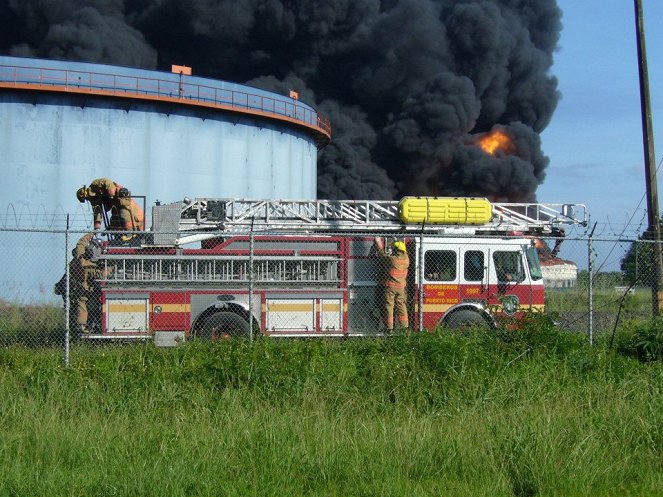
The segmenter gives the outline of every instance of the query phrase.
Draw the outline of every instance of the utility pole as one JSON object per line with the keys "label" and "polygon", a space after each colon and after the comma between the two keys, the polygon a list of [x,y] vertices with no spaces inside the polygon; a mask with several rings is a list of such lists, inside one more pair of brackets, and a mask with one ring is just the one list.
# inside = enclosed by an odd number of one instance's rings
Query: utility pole
{"label": "utility pole", "polygon": [[653,136],[652,120],[646,52],[642,4],[642,0],[634,0],[635,10],[638,63],[640,88],[644,154],[648,221],[648,226],[646,238],[653,241],[652,258],[653,256],[652,295],[653,316],[660,316],[663,311],[663,261],[660,244],[661,238],[657,189],[656,167]]}

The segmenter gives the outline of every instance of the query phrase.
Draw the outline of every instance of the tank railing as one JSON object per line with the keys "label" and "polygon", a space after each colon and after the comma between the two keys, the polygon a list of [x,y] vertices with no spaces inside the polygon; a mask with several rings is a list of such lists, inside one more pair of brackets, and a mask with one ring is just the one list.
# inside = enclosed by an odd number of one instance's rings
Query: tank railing
{"label": "tank railing", "polygon": [[180,100],[188,102],[196,102],[204,105],[225,107],[244,110],[276,116],[303,123],[320,131],[329,138],[331,134],[331,127],[329,119],[320,115],[315,111],[294,101],[280,100],[263,95],[229,89],[190,83],[183,79],[179,81],[63,69],[57,69],[7,65],[0,65],[0,83],[11,83],[15,85],[34,85],[40,87],[63,88],[67,90],[85,90],[92,93],[133,96],[144,95],[154,99]]}

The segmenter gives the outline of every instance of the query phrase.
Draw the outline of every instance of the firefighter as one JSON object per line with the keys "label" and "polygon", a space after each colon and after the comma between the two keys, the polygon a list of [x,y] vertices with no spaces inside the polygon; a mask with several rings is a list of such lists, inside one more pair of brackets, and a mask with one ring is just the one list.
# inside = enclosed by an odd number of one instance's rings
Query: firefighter
{"label": "firefighter", "polygon": [[[81,237],[72,251],[73,258],[70,262],[70,299],[72,312],[76,311],[76,330],[85,334],[90,332],[88,311],[90,304],[100,304],[100,288],[97,280],[102,279],[113,273],[113,266],[107,270],[99,268],[97,263],[94,259],[92,243],[95,233],[88,233]],[[93,310],[93,318],[97,321],[101,318],[99,305],[94,305]]]}
{"label": "firefighter", "polygon": [[[93,209],[93,215],[94,229],[100,229],[106,213],[110,212],[111,216],[107,226],[108,230],[144,231],[144,212],[140,207],[131,197],[129,190],[107,178],[99,178],[92,181],[88,187],[84,186],[77,191],[77,199],[82,203],[89,201]],[[124,235],[120,238],[125,240],[132,239],[131,235]]]}
{"label": "firefighter", "polygon": [[409,259],[406,248],[405,243],[401,241],[395,241],[392,245],[393,253],[389,254],[385,251],[384,244],[381,238],[376,237],[374,241],[374,245],[381,260],[384,264],[381,285],[383,304],[383,316],[384,322],[387,332],[393,331],[394,327],[394,310],[401,328],[409,328],[406,292],[407,274],[409,266]]}

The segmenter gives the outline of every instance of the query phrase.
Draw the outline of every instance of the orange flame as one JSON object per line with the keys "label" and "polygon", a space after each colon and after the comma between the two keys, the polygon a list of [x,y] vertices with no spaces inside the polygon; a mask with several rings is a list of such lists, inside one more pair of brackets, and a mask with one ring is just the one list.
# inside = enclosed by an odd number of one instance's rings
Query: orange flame
{"label": "orange flame", "polygon": [[482,136],[478,141],[479,146],[487,153],[494,156],[499,150],[507,154],[514,152],[515,147],[509,136],[504,132],[500,130],[496,130]]}

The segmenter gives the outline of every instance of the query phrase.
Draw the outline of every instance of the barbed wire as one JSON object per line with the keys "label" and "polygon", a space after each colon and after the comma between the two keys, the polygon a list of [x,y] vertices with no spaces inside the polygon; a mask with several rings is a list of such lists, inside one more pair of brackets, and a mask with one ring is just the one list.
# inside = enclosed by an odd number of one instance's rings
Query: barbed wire
{"label": "barbed wire", "polygon": [[80,205],[71,213],[66,212],[63,206],[58,205],[48,210],[43,204],[33,206],[26,202],[17,204],[9,203],[4,210],[4,216],[0,215],[0,228],[5,229],[54,229],[58,230],[73,229],[78,229],[89,230],[91,226],[92,212],[88,205]]}

